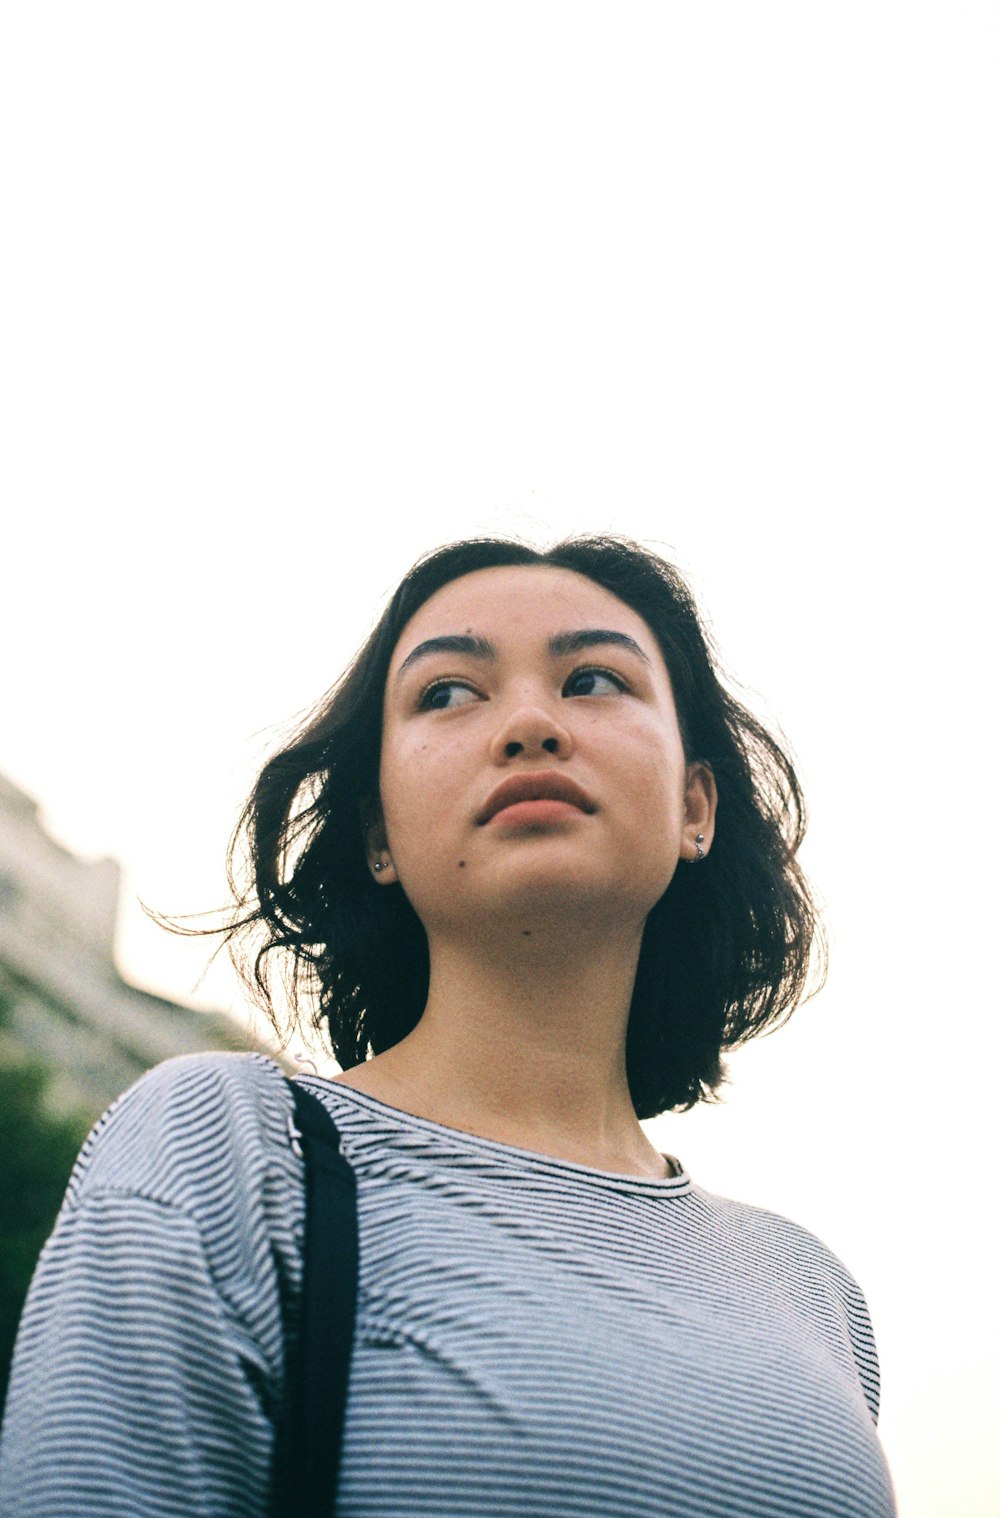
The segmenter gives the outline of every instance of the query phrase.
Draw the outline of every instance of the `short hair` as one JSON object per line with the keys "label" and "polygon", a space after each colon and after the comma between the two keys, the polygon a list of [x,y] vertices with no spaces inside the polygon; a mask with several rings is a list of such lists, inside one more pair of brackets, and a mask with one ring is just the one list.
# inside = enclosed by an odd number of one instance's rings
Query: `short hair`
{"label": "short hair", "polygon": [[377,886],[367,865],[365,821],[377,807],[384,688],[393,652],[410,617],[441,587],[471,572],[496,567],[546,565],[574,571],[606,589],[642,617],[656,638],[671,680],[686,760],[710,766],[719,790],[713,847],[698,865],[678,870],[645,923],[627,1030],[626,1061],[630,1095],[639,1119],[713,1099],[725,1078],[723,1054],[780,1023],[823,982],[824,938],[809,888],[795,857],[805,831],[805,808],[792,761],[776,738],[722,685],[710,642],[690,591],[676,568],[636,543],[616,536],[580,536],[543,551],[514,540],[486,537],[452,543],[426,555],[406,574],[355,660],[283,747],[264,763],[228,848],[229,880],[236,901],[225,930],[231,954],[251,994],[282,1036],[273,993],[277,965],[292,1014],[326,1033],[337,1061],[345,1071],[396,1044],[416,1026],[426,1003],[430,965],[426,933],[400,885]]}

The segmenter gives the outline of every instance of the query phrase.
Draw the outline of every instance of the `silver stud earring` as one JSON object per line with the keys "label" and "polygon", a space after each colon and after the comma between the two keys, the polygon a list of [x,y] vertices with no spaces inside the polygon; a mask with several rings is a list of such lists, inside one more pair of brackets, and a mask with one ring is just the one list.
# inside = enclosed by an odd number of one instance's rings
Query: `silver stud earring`
{"label": "silver stud earring", "polygon": [[705,858],[705,851],[702,846],[705,836],[702,832],[695,836],[696,862],[699,862]]}
{"label": "silver stud earring", "polygon": [[386,862],[380,861],[374,863],[373,868],[375,872],[380,872],[386,868]]}

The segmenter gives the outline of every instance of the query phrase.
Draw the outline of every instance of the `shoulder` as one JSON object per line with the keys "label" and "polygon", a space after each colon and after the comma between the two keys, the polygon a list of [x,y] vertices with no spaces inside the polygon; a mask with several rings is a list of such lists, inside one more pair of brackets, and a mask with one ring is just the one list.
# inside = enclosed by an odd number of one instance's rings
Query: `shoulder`
{"label": "shoulder", "polygon": [[110,1106],[86,1140],[68,1186],[66,1205],[73,1206],[103,1190],[128,1190],[186,1211],[197,1208],[200,1196],[225,1174],[227,1181],[272,1163],[275,1148],[282,1149],[293,1101],[278,1064],[262,1055],[211,1053],[182,1056],[167,1061],[146,1073]]}
{"label": "shoulder", "polygon": [[302,1162],[288,1132],[294,1104],[289,1084],[275,1062],[262,1055],[215,1053],[177,1057],[153,1068],[113,1103],[88,1137],[74,1168],[54,1237],[68,1230],[75,1216],[114,1216],[118,1236],[130,1216],[148,1217],[151,1206],[164,1219],[160,1231],[168,1244],[171,1226],[191,1229],[199,1240],[205,1267],[219,1292],[241,1316],[254,1317],[262,1281],[272,1277],[294,1290],[299,1275],[305,1216]]}
{"label": "shoulder", "polygon": [[860,1295],[860,1287],[840,1257],[812,1231],[784,1215],[766,1208],[701,1191],[701,1196],[730,1235],[756,1256],[765,1260],[773,1276],[793,1286],[798,1282],[807,1282],[817,1286],[825,1282],[847,1296]]}
{"label": "shoulder", "polygon": [[877,1417],[879,1402],[879,1366],[871,1318],[862,1288],[843,1260],[812,1231],[787,1217],[768,1209],[711,1194],[696,1188],[728,1239],[744,1269],[771,1292],[781,1296],[790,1311],[823,1337],[829,1348],[857,1374],[873,1417]]}
{"label": "shoulder", "polygon": [[263,1512],[274,1408],[280,1404],[289,1327],[296,1323],[305,1209],[302,1167],[287,1133],[292,1095],[279,1067],[261,1056],[214,1054],[175,1058],[150,1071],[118,1099],[97,1124],[77,1161],[56,1227],[41,1253],[22,1318],[10,1385],[0,1481],[19,1513],[67,1513],[67,1493],[87,1490],[72,1512]]}

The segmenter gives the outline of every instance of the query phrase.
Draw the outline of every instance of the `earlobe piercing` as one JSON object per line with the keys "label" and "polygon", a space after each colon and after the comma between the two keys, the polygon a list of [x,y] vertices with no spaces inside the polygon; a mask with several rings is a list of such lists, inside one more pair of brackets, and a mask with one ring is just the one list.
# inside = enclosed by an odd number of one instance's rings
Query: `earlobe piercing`
{"label": "earlobe piercing", "polygon": [[388,866],[385,861],[374,862],[373,868],[375,872],[380,872]]}
{"label": "earlobe piercing", "polygon": [[705,851],[702,846],[705,836],[702,832],[695,836],[696,860],[693,862],[699,862],[705,858]]}

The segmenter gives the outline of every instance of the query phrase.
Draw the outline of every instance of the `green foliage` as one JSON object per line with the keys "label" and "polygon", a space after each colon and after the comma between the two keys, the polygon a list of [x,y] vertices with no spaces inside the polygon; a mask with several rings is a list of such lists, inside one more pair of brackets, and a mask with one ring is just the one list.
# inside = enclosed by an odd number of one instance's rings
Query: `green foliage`
{"label": "green foliage", "polygon": [[43,1065],[30,1059],[0,1063],[0,1222],[0,1407],[3,1401],[18,1321],[37,1257],[52,1228],[72,1166],[90,1124],[86,1117],[55,1118],[47,1113],[42,1102],[48,1075]]}

